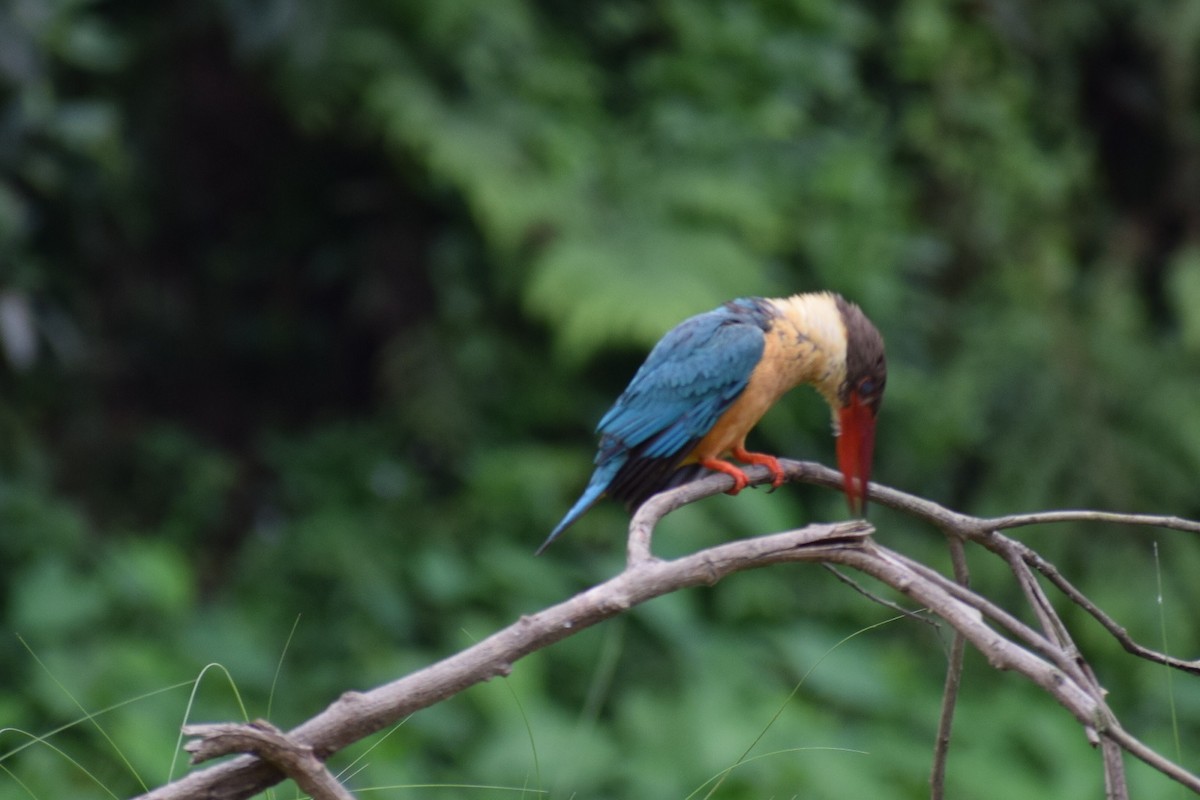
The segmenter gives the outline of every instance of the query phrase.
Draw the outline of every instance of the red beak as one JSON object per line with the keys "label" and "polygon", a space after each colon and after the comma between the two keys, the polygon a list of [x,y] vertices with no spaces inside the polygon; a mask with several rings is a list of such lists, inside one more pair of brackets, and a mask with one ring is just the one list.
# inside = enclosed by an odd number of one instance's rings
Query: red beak
{"label": "red beak", "polygon": [[837,442],[837,451],[839,467],[843,475],[843,485],[851,514],[855,516],[865,516],[867,501],[867,489],[871,471],[875,434],[875,415],[872,407],[862,402],[856,391],[852,391],[847,405],[838,411],[840,433]]}

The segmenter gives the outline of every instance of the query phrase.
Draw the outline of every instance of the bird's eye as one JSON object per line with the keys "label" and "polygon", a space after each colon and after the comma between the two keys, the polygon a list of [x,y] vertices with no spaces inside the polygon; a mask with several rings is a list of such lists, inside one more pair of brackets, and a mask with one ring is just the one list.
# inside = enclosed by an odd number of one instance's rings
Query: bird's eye
{"label": "bird's eye", "polygon": [[861,395],[870,395],[874,394],[877,388],[876,381],[870,378],[865,378],[858,384],[858,393]]}

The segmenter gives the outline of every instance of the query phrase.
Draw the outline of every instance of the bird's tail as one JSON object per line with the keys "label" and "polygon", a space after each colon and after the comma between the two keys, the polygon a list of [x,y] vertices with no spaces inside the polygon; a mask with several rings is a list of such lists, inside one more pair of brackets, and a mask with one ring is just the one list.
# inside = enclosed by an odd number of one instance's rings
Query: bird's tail
{"label": "bird's tail", "polygon": [[534,554],[539,555],[562,533],[603,496],[613,478],[625,462],[625,458],[613,458],[595,470],[586,488],[580,497]]}

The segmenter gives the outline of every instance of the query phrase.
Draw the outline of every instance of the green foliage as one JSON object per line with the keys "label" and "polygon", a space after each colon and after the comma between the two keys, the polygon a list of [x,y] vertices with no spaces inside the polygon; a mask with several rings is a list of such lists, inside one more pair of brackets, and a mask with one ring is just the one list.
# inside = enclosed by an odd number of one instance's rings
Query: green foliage
{"label": "green foliage", "polygon": [[[1016,7],[937,2],[531,0],[202,3],[181,8],[18,0],[0,12],[0,499],[0,791],[42,798],[129,796],[181,772],[175,741],[181,722],[269,715],[285,727],[309,717],[345,689],[368,687],[421,667],[621,569],[624,512],[602,503],[542,559],[530,555],[587,479],[595,422],[664,329],[733,296],[831,288],[858,300],[886,334],[891,372],[877,450],[879,479],[978,514],[1083,506],[1198,516],[1200,349],[1196,83],[1200,20],[1194,3],[1045,4]],[[476,687],[337,758],[357,787],[445,783],[512,787],[456,791],[483,796],[701,797],[729,770],[713,797],[922,797],[944,668],[945,632],[883,612],[821,570],[771,570],[663,599],[521,662],[508,679]],[[1037,691],[971,660],[949,768],[952,797],[1089,797],[1100,792],[1096,758],[1072,720]],[[1027,531],[1029,540],[1145,643],[1195,652],[1196,549],[1179,536],[1081,528]],[[1123,720],[1169,754],[1171,707],[1191,763],[1200,693],[1194,682],[1133,661],[1081,613],[1071,620]],[[663,555],[843,513],[832,492],[795,487],[707,501],[665,521],[656,546]],[[829,461],[828,413],[814,397],[793,397],[763,421],[758,447]],[[944,567],[938,534],[886,512],[873,517],[890,545]],[[973,558],[976,585],[1015,598],[1004,571]],[[1132,768],[1135,796],[1176,796],[1164,778]]]}

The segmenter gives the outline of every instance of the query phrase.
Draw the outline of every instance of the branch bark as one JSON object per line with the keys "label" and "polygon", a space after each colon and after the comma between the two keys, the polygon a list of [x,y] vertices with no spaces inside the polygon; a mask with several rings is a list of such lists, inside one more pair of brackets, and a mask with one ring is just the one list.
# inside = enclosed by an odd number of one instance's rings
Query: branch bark
{"label": "branch bark", "polygon": [[192,754],[192,763],[197,764],[227,755],[238,753],[253,754],[276,768],[296,783],[298,787],[314,800],[353,800],[353,796],[326,768],[323,762],[316,757],[309,746],[295,742],[265,720],[257,720],[248,724],[221,724],[185,726],[183,731],[186,736],[199,737],[185,744],[185,749]]}
{"label": "branch bark", "polygon": [[[930,501],[873,483],[870,488],[872,501],[929,522],[957,542],[971,541],[1004,558],[1025,590],[1041,630],[1035,630],[965,585],[963,572],[956,581],[874,542],[870,525],[860,521],[809,526],[799,530],[731,542],[670,561],[657,560],[652,554],[652,535],[659,520],[676,507],[730,489],[732,478],[716,474],[651,498],[636,513],[630,525],[626,568],[621,574],[562,603],[521,619],[473,646],[424,669],[367,692],[347,692],[319,714],[284,735],[287,742],[321,762],[348,745],[484,680],[509,673],[516,660],[651,599],[687,587],[714,584],[731,573],[783,563],[816,562],[849,568],[871,576],[936,614],[983,654],[994,668],[1019,672],[1062,705],[1103,750],[1109,798],[1127,797],[1118,750],[1130,753],[1199,794],[1200,780],[1144,745],[1120,726],[1095,678],[1033,575],[1035,568],[1074,601],[1083,596],[1062,579],[1046,575],[1051,568],[1026,546],[1000,533],[1002,529],[1053,522],[1086,521],[1152,525],[1200,534],[1200,523],[1175,518],[1079,511],[1010,516],[989,520],[959,514]],[[235,800],[249,797],[283,780],[283,771],[258,757],[248,755],[194,772],[142,796],[142,800]],[[841,474],[810,462],[780,461],[791,480],[839,488]],[[765,467],[750,467],[746,473],[756,485],[770,479]],[[1191,663],[1163,658],[1162,663],[1187,669]]]}
{"label": "branch bark", "polygon": [[[813,525],[800,530],[733,542],[670,561],[648,560],[564,602],[522,619],[475,645],[429,667],[368,692],[347,692],[316,716],[286,734],[291,741],[308,747],[322,761],[346,746],[480,682],[509,673],[516,660],[658,596],[692,586],[711,585],[733,572],[785,562],[833,560],[838,551],[863,547],[872,528],[862,521],[828,525]],[[251,796],[283,780],[283,772],[254,756],[244,756],[191,774],[142,796],[146,800],[234,800]]]}
{"label": "branch bark", "polygon": [[[942,800],[945,796],[945,777],[954,715],[960,690],[965,656],[965,638],[956,630],[952,638],[943,693],[943,702],[939,719],[930,778],[931,800]],[[955,582],[965,589],[969,589],[969,572],[962,540],[955,537],[948,537],[948,545],[950,550]]]}

